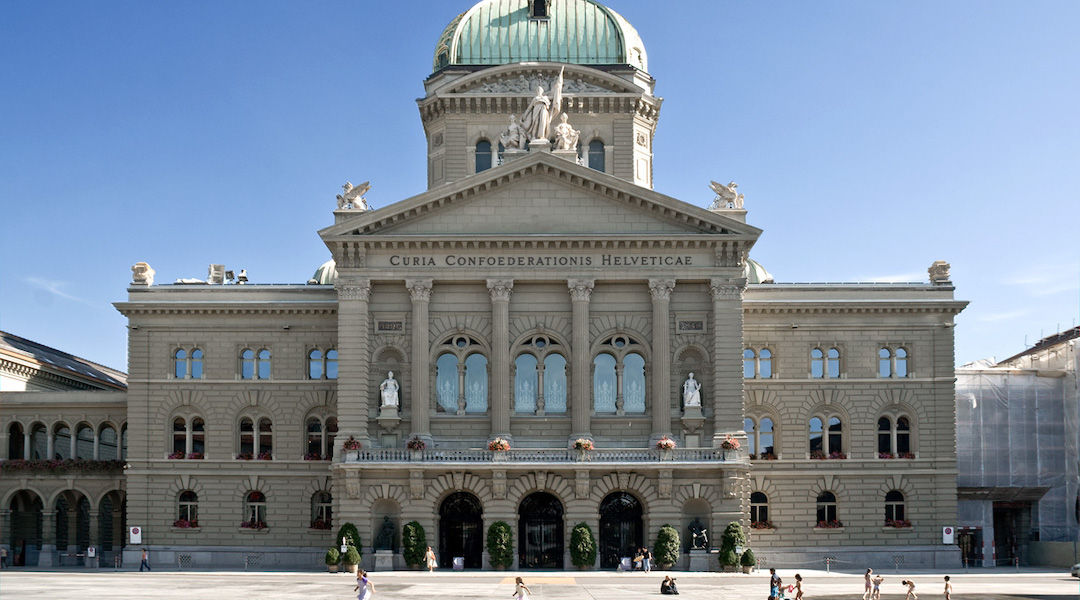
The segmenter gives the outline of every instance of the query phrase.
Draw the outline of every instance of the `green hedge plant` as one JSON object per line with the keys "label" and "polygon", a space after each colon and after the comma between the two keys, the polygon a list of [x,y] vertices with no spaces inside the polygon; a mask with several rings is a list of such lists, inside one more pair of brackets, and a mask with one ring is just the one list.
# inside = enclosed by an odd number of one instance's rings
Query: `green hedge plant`
{"label": "green hedge plant", "polygon": [[666,568],[677,563],[679,559],[680,551],[680,536],[677,529],[666,523],[660,528],[654,548],[654,559],[655,563],[663,568]]}
{"label": "green hedge plant", "polygon": [[329,566],[337,565],[340,560],[340,553],[338,549],[332,547],[328,549],[328,550],[325,556],[325,564]]}
{"label": "green hedge plant", "polygon": [[424,557],[426,553],[427,545],[425,530],[419,522],[415,521],[411,521],[404,526],[402,531],[403,557],[407,565],[420,565],[424,563]]}
{"label": "green hedge plant", "polygon": [[489,556],[489,560],[492,566],[505,568],[512,566],[514,557],[512,529],[509,524],[504,521],[496,521],[490,526],[487,533],[487,542],[486,544]]}
{"label": "green hedge plant", "polygon": [[582,567],[594,567],[597,554],[597,545],[591,529],[588,524],[581,522],[574,526],[571,533],[571,540],[570,551],[571,561],[575,566]]}

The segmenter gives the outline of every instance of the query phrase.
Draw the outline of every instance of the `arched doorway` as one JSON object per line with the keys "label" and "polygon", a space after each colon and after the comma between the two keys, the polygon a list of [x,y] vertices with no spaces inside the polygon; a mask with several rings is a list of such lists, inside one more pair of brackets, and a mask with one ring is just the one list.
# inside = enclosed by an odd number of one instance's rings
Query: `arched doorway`
{"label": "arched doorway", "polygon": [[483,523],[481,503],[477,497],[467,492],[457,492],[447,497],[440,506],[439,547],[439,559],[446,567],[450,567],[454,557],[464,557],[464,568],[482,568]]}
{"label": "arched doorway", "polygon": [[10,532],[4,532],[11,537],[7,540],[11,546],[9,552],[13,566],[35,566],[38,562],[38,557],[42,542],[43,532],[43,503],[40,497],[34,493],[26,490],[20,490],[12,499],[9,506],[11,523]]}
{"label": "arched doorway", "polygon": [[600,505],[600,568],[615,568],[619,563],[620,557],[633,557],[637,549],[643,546],[643,527],[642,520],[643,510],[639,501],[631,494],[624,492],[615,492],[606,496]]}
{"label": "arched doorway", "polygon": [[563,540],[563,505],[554,495],[544,492],[537,492],[526,497],[519,506],[519,568],[556,569],[563,568],[563,555],[564,551]]}

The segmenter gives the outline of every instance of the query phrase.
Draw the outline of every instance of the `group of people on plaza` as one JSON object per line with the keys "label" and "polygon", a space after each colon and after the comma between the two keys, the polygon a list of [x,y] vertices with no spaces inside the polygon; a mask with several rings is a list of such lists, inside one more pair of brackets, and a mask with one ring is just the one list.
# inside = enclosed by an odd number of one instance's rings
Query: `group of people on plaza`
{"label": "group of people on plaza", "polygon": [[[862,597],[863,600],[880,600],[881,596],[881,585],[885,579],[881,574],[874,574],[872,569],[868,568],[864,576],[864,593]],[[917,600],[918,596],[915,592],[915,583],[910,580],[902,580],[900,585],[907,586],[907,592],[904,600]],[[944,576],[944,596],[945,600],[951,600],[952,592],[952,585],[949,576]]]}
{"label": "group of people on plaza", "polygon": [[653,555],[647,547],[642,547],[637,550],[635,555],[633,558],[633,570],[640,570],[646,572],[651,572],[652,568]]}

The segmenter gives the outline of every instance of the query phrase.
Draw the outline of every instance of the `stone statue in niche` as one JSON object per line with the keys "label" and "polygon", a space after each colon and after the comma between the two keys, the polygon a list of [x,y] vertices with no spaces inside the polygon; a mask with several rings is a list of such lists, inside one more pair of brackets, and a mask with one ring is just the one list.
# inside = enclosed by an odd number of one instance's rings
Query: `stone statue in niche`
{"label": "stone statue in niche", "polygon": [[576,150],[580,135],[580,131],[573,128],[568,122],[568,117],[566,113],[560,114],[560,124],[555,127],[555,150]]}
{"label": "stone statue in niche", "polygon": [[710,187],[717,195],[709,209],[714,210],[726,208],[731,209],[743,209],[744,201],[743,194],[737,192],[737,184],[733,181],[726,185],[721,184],[715,181],[711,181]]}
{"label": "stone statue in niche", "polygon": [[339,210],[347,210],[351,209],[360,210],[371,210],[363,196],[371,187],[370,182],[365,182],[358,186],[354,187],[351,182],[347,182],[342,187],[344,193],[337,195],[337,205]]}
{"label": "stone statue in niche", "polygon": [[707,549],[708,543],[707,530],[699,518],[695,518],[688,527],[688,529],[691,535],[691,549]]}
{"label": "stone statue in niche", "polygon": [[701,407],[701,398],[700,394],[701,384],[694,377],[694,373],[690,372],[683,385],[683,404],[686,408],[694,406]]}
{"label": "stone statue in niche", "polygon": [[395,407],[399,406],[399,392],[400,386],[391,370],[386,379],[380,384],[381,398],[381,405],[385,407],[388,406]]}
{"label": "stone statue in niche", "polygon": [[392,550],[396,531],[395,525],[388,516],[384,516],[384,519],[375,541],[375,550]]}
{"label": "stone statue in niche", "polygon": [[562,69],[553,87],[553,92],[550,98],[544,95],[542,87],[537,86],[535,95],[523,114],[521,118],[521,124],[530,139],[536,139],[551,140],[551,124],[554,116],[561,111],[562,99],[563,75]]}
{"label": "stone statue in niche", "polygon": [[504,149],[524,149],[527,140],[526,133],[514,114],[509,117],[510,122],[506,130],[504,130],[500,136],[500,141]]}

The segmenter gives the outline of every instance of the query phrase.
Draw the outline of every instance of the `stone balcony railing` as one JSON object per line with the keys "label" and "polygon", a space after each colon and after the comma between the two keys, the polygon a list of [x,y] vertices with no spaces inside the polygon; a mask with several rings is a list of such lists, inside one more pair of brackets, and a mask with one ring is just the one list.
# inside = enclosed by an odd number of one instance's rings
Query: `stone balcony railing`
{"label": "stone balcony railing", "polygon": [[696,463],[740,463],[746,461],[746,456],[736,451],[708,448],[688,448],[668,450],[648,449],[597,449],[585,451],[570,449],[514,449],[498,452],[481,449],[428,449],[417,451],[400,448],[375,448],[356,451],[345,451],[344,463],[472,463],[476,464],[489,463],[567,463],[634,463],[667,462]]}

